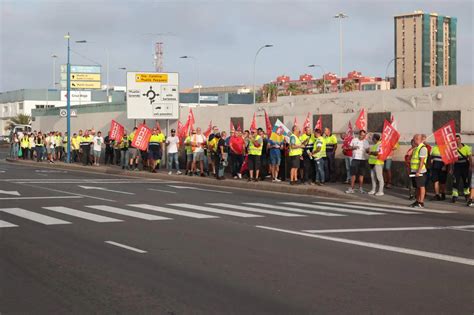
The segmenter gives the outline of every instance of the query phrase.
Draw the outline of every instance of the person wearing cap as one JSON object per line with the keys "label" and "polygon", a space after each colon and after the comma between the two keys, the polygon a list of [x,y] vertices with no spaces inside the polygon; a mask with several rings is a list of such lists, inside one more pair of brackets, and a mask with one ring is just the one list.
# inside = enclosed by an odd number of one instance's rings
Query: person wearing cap
{"label": "person wearing cap", "polygon": [[172,173],[173,164],[174,164],[177,171],[176,172],[177,176],[182,174],[179,169],[178,148],[179,150],[180,141],[178,136],[176,136],[176,131],[175,129],[171,129],[171,136],[169,136],[166,140],[167,149],[168,169],[168,174],[171,175]]}

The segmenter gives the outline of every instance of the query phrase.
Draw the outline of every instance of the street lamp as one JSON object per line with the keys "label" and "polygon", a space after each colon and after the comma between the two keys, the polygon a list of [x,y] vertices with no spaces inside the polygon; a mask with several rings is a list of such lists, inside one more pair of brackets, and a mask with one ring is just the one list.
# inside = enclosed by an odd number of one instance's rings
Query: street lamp
{"label": "street lamp", "polygon": [[342,21],[344,18],[348,18],[349,16],[341,12],[334,16],[334,18],[339,19],[339,30],[340,50],[340,69],[339,88],[339,92],[342,92],[342,57],[343,45],[342,26]]}
{"label": "street lamp", "polygon": [[403,60],[406,58],[403,56],[399,57],[397,57],[393,58],[389,61],[387,65],[385,75],[386,73],[385,78],[389,80],[388,73],[389,68],[392,62],[393,62],[397,60]]}
{"label": "street lamp", "polygon": [[179,57],[182,59],[193,59],[195,63],[195,68],[197,75],[198,93],[198,106],[200,106],[201,88],[200,78],[199,71],[198,59],[196,57],[188,55],[187,55]]}
{"label": "street lamp", "polygon": [[263,48],[268,48],[273,47],[273,44],[266,44],[259,48],[256,53],[254,58],[253,69],[253,105],[257,104],[256,103],[256,63],[257,57],[261,50],[265,49]]}
{"label": "street lamp", "polygon": [[52,81],[53,85],[54,90],[56,87],[55,68],[56,70],[56,59],[59,57],[55,54],[53,54],[54,55],[51,55],[52,60],[53,58],[53,62],[52,75],[53,83]]}
{"label": "street lamp", "polygon": [[[105,48],[106,54],[106,90],[107,102],[109,102],[109,50],[106,46]],[[80,41],[76,41],[76,43],[80,43],[82,44],[86,43],[90,43],[94,44],[94,42],[90,42],[86,40],[78,40]]]}
{"label": "street lamp", "polygon": [[325,81],[324,77],[325,73],[326,73],[324,69],[321,65],[311,64],[312,65],[308,65],[308,67],[313,68],[317,67],[321,69],[323,73],[322,80],[323,78],[323,94],[325,94]]}
{"label": "street lamp", "polygon": [[71,90],[70,73],[70,33],[68,32],[69,33],[63,37],[68,40],[67,41],[67,71],[66,76],[67,74],[67,108],[67,157],[66,162],[69,163],[71,162],[71,108],[70,95]]}

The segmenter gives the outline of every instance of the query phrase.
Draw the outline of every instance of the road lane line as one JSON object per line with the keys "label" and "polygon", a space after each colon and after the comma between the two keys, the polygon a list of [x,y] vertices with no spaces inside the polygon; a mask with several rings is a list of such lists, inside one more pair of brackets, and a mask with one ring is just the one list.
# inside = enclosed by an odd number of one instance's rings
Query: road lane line
{"label": "road lane line", "polygon": [[244,204],[275,209],[280,210],[292,211],[293,212],[318,215],[327,216],[346,216],[343,214],[325,212],[310,210],[299,209],[292,207],[276,205],[272,205],[261,203],[244,203]]}
{"label": "road lane line", "polygon": [[33,221],[46,225],[72,224],[70,223],[72,222],[65,221],[41,214],[19,208],[2,208],[0,211],[16,216]]}
{"label": "road lane line", "polygon": [[75,196],[78,196],[86,198],[97,199],[102,201],[115,202],[117,201],[115,200],[104,198],[87,195],[80,194],[74,193],[67,191],[49,188],[44,187],[42,186],[38,186],[26,184],[22,184],[25,186],[51,191],[63,193]]}
{"label": "road lane line", "polygon": [[52,207],[42,207],[42,208],[64,214],[92,221],[101,223],[110,222],[122,222],[122,220],[117,219],[99,215],[82,211],[76,210],[71,208],[60,206],[54,206]]}
{"label": "road lane line", "polygon": [[299,207],[304,207],[316,209],[327,210],[345,213],[357,214],[364,215],[384,215],[384,213],[380,213],[367,211],[357,210],[346,209],[343,207],[338,207],[322,206],[311,204],[307,204],[295,202],[282,202],[282,204],[284,204]]}
{"label": "road lane line", "polygon": [[467,258],[455,256],[412,249],[406,248],[367,242],[347,239],[335,237],[312,234],[296,231],[276,228],[272,227],[264,226],[255,226],[259,228],[279,232],[296,235],[319,239],[353,245],[387,251],[416,256],[438,260],[461,264],[472,266],[474,266],[474,259]]}
{"label": "road lane line", "polygon": [[177,215],[183,216],[200,219],[215,218],[219,218],[216,216],[208,215],[206,214],[196,213],[188,211],[172,209],[168,208],[162,207],[146,204],[130,204],[126,205],[129,206],[148,210],[160,212]]}
{"label": "road lane line", "polygon": [[173,206],[185,208],[194,210],[198,210],[207,212],[216,213],[233,216],[240,217],[250,218],[251,217],[262,217],[261,215],[257,215],[253,214],[239,212],[228,210],[219,209],[203,206],[199,206],[191,204],[181,203],[178,203],[174,204],[168,204],[169,206]]}
{"label": "road lane line", "polygon": [[136,248],[119,243],[111,241],[104,241],[105,243],[119,247],[143,254],[148,252],[137,248]]}
{"label": "road lane line", "polygon": [[219,190],[209,189],[200,188],[192,186],[181,186],[171,185],[167,185],[167,186],[178,189],[184,189],[200,191],[212,192],[217,193],[228,194],[232,194],[232,192]]}
{"label": "road lane line", "polygon": [[227,208],[238,210],[248,211],[253,212],[267,214],[280,216],[291,217],[303,217],[306,215],[303,215],[292,213],[276,211],[260,209],[258,209],[254,207],[241,206],[222,203],[208,203],[208,205]]}
{"label": "road lane line", "polygon": [[338,206],[342,206],[346,208],[352,209],[356,209],[372,211],[386,212],[389,213],[407,214],[411,215],[416,214],[421,214],[413,211],[393,210],[381,208],[376,204],[369,206],[363,206],[355,205],[344,203],[343,204],[331,202],[313,202],[321,205]]}
{"label": "road lane line", "polygon": [[321,233],[340,233],[363,232],[368,232],[391,231],[407,231],[430,230],[436,230],[445,229],[448,227],[439,226],[441,227],[408,227],[386,228],[364,228],[356,229],[358,228],[350,229],[337,229],[315,230],[303,230],[303,232],[320,234]]}
{"label": "road lane line", "polygon": [[110,206],[102,205],[92,205],[90,206],[86,206],[86,207],[99,210],[118,214],[142,219],[150,221],[157,220],[173,220],[170,218],[164,217],[133,211],[128,210]]}
{"label": "road lane line", "polygon": [[14,227],[18,227],[18,226],[8,222],[1,220],[0,221],[0,228]]}
{"label": "road lane line", "polygon": [[39,196],[37,197],[0,197],[0,200],[27,200],[46,199],[73,199],[84,198],[80,196]]}
{"label": "road lane line", "polygon": [[148,190],[153,191],[168,193],[175,194],[178,192],[165,190],[156,189],[148,188]]}
{"label": "road lane line", "polygon": [[[455,211],[441,210],[427,209],[413,208],[406,206],[399,206],[384,204],[377,204],[377,206],[387,208],[401,209],[405,209],[418,212],[423,212],[440,213],[444,214],[451,213],[458,213]],[[373,203],[359,202],[348,202],[351,204],[360,205],[371,206],[375,205]]]}

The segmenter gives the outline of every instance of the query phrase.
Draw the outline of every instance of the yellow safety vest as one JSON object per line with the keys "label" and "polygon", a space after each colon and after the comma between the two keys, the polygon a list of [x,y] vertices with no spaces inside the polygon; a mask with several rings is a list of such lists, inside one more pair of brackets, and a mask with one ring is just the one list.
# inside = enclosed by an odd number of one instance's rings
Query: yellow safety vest
{"label": "yellow safety vest", "polygon": [[462,144],[463,145],[462,147],[457,149],[458,153],[458,160],[454,163],[459,165],[461,164],[468,163],[468,159],[472,154],[470,146],[469,146]]}
{"label": "yellow safety vest", "polygon": [[151,146],[161,146],[161,143],[163,143],[165,139],[163,134],[156,134],[158,135],[153,135],[150,137],[149,144]]}
{"label": "yellow safety vest", "polygon": [[[369,157],[368,163],[371,165],[383,165],[384,163],[384,161],[378,159],[378,157],[379,156],[370,154]],[[381,142],[380,141],[375,144],[371,146],[370,153],[376,153],[378,154]]]}
{"label": "yellow safety vest", "polygon": [[24,136],[21,140],[20,144],[21,148],[25,149],[29,147],[29,140],[27,136]]}
{"label": "yellow safety vest", "polygon": [[191,144],[191,137],[189,136],[188,135],[185,139],[185,148],[186,154],[192,154],[193,152],[193,150]]}
{"label": "yellow safety vest", "polygon": [[[290,145],[290,149],[289,156],[301,156],[303,152],[303,150],[302,148],[292,149]],[[296,135],[291,135],[290,140],[290,144],[291,142],[291,138],[294,138],[295,140],[295,141],[294,145],[298,145],[297,146],[301,145],[301,141],[300,141],[299,137],[295,136]]]}
{"label": "yellow safety vest", "polygon": [[320,142],[321,144],[321,146],[320,151],[319,151],[315,154],[314,155],[315,158],[318,159],[326,157],[326,144],[324,138],[321,136],[317,138],[315,144],[314,142],[313,150],[314,152],[317,148],[317,146]]}
{"label": "yellow safety vest", "polygon": [[[427,147],[422,143],[421,144],[417,146],[417,148],[413,151],[410,163],[410,167],[412,172],[418,172],[419,168],[420,160],[419,153],[420,155],[420,151],[423,147]],[[422,167],[422,171],[425,171],[426,169],[426,159]]]}
{"label": "yellow safety vest", "polygon": [[324,137],[326,144],[326,151],[331,152],[334,150],[335,146],[337,143],[337,137],[334,135],[330,135],[332,136],[326,136]]}
{"label": "yellow safety vest", "polygon": [[261,156],[262,152],[262,149],[263,145],[261,145],[258,147],[257,148],[254,144],[254,142],[255,141],[258,141],[261,137],[258,135],[257,135],[254,140],[249,142],[248,154],[251,155]]}
{"label": "yellow safety vest", "polygon": [[79,150],[80,146],[80,142],[79,137],[75,136],[77,137],[72,137],[71,140],[71,146],[73,150]]}

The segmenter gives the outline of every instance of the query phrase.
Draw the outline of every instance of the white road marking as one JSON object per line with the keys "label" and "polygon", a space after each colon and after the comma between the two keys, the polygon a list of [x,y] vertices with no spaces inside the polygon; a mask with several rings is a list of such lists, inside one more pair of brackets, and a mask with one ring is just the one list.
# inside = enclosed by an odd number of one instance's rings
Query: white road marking
{"label": "white road marking", "polygon": [[12,227],[16,227],[18,226],[11,223],[1,220],[0,221],[0,228]]}
{"label": "white road marking", "polygon": [[66,214],[72,216],[88,220],[101,223],[108,222],[122,222],[122,220],[117,219],[99,215],[87,212],[77,210],[66,207],[59,206],[55,206],[53,207],[42,207],[42,208],[60,213]]}
{"label": "white road marking", "polygon": [[84,198],[80,196],[39,196],[37,197],[0,197],[0,200],[27,200],[46,199],[73,199]]}
{"label": "white road marking", "polygon": [[369,205],[365,206],[361,206],[344,203],[324,202],[317,202],[317,204],[333,206],[341,206],[341,205],[346,208],[353,209],[359,209],[364,210],[385,212],[389,213],[410,214],[419,214],[419,213],[411,211],[395,210],[391,210],[378,207],[377,208],[377,204],[372,204],[368,209]]}
{"label": "white road marking", "polygon": [[0,194],[6,194],[16,196],[20,196],[20,193],[17,191],[10,191],[0,190]]}
{"label": "white road marking", "polygon": [[146,251],[129,246],[119,243],[111,241],[105,241],[105,243],[119,247],[143,254],[148,252]]}
{"label": "white road marking", "polygon": [[118,214],[142,219],[150,221],[157,220],[173,220],[170,218],[164,217],[133,211],[123,209],[115,207],[103,205],[93,205],[91,206],[86,206],[86,207],[99,210]]}
{"label": "white road marking", "polygon": [[178,192],[165,190],[156,189],[148,188],[148,190],[153,191],[168,193],[176,194]]}
{"label": "white road marking", "polygon": [[343,207],[339,207],[321,206],[312,204],[308,204],[295,202],[282,202],[282,204],[290,205],[298,207],[304,207],[316,209],[327,210],[345,213],[357,214],[366,215],[384,215],[383,213],[371,212],[367,211],[357,210],[346,209]]}
{"label": "white road marking", "polygon": [[40,214],[19,208],[2,208],[0,211],[16,216],[33,221],[46,225],[70,224],[72,223],[70,222],[58,219],[48,216]]}
{"label": "white road marking", "polygon": [[181,203],[178,203],[174,204],[169,204],[170,206],[174,206],[181,207],[194,210],[206,211],[207,212],[216,213],[233,216],[249,218],[250,217],[261,217],[263,216],[252,214],[239,212],[227,210],[211,208],[211,207],[193,205],[191,204]]}
{"label": "white road marking", "polygon": [[58,192],[81,197],[94,199],[111,202],[116,202],[116,200],[109,199],[105,198],[98,197],[86,195],[74,193],[67,191],[57,189],[47,188],[42,186],[38,186],[25,184],[25,186],[27,186],[35,188],[44,189],[50,191]]}
{"label": "white road marking", "polygon": [[254,207],[241,206],[222,203],[207,203],[210,205],[220,207],[228,208],[238,210],[249,211],[259,213],[289,217],[304,217],[305,215],[296,214],[292,213],[276,211],[260,209],[258,209]]}
{"label": "white road marking", "polygon": [[[448,213],[458,213],[455,211],[441,210],[427,209],[413,208],[406,206],[399,206],[384,204],[377,204],[377,206],[386,208],[401,209],[405,209],[413,211],[422,212],[441,213],[445,214]],[[374,204],[375,203],[357,202],[348,202],[351,204],[362,205],[366,205],[373,206]]]}
{"label": "white road marking", "polygon": [[98,190],[102,191],[118,193],[130,195],[135,195],[135,193],[134,193],[123,191],[112,190],[102,187],[86,186],[78,185],[78,187],[88,190]]}
{"label": "white road marking", "polygon": [[310,210],[299,209],[292,207],[276,205],[272,205],[261,203],[244,203],[244,204],[263,207],[275,209],[280,210],[292,211],[293,212],[318,215],[327,216],[346,216],[343,214],[325,212]]}
{"label": "white road marking", "polygon": [[217,190],[209,189],[200,188],[189,186],[183,186],[167,185],[170,187],[178,189],[186,189],[202,191],[212,192],[219,193],[228,194],[232,194],[232,192],[226,191]]}
{"label": "white road marking", "polygon": [[370,248],[411,255],[428,258],[461,264],[472,266],[474,266],[474,259],[467,258],[455,256],[412,249],[374,243],[367,242],[327,236],[311,234],[297,231],[276,228],[264,226],[255,226],[258,228],[280,232],[290,234],[325,240],[337,242],[347,244]]}
{"label": "white road marking", "polygon": [[364,228],[356,229],[358,228],[350,229],[337,229],[315,230],[304,230],[304,232],[311,233],[317,233],[315,234],[324,233],[340,233],[363,232],[368,232],[391,231],[407,231],[430,230],[436,230],[445,229],[448,227],[437,227],[433,226],[435,227],[408,227],[386,228]]}
{"label": "white road marking", "polygon": [[172,209],[168,208],[162,207],[146,204],[128,204],[128,206],[144,209],[154,211],[160,212],[177,215],[195,218],[200,219],[214,218],[218,218],[219,217],[205,214],[197,213],[181,210]]}

